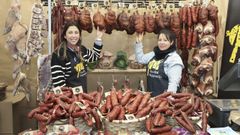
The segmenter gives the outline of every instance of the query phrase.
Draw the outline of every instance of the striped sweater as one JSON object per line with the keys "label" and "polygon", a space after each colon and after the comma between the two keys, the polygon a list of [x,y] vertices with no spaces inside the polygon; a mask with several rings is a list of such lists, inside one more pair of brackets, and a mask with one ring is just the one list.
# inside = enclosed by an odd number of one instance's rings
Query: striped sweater
{"label": "striped sweater", "polygon": [[[64,86],[68,85],[67,84],[67,80],[71,77],[76,76],[76,73],[73,73],[72,66],[73,65],[71,61],[73,61],[71,56],[76,56],[74,52],[69,47],[67,50],[67,59],[63,60],[58,56],[57,52],[52,53],[51,66],[52,81],[53,87]],[[97,39],[94,43],[93,50],[89,49],[82,45],[81,47],[81,51],[84,65],[84,73],[81,73],[80,78],[83,76],[87,75],[86,62],[93,62],[98,60],[100,56],[100,54],[102,47],[102,42],[98,40]],[[60,50],[60,54],[61,56],[63,55],[63,51]],[[84,83],[86,83],[86,79],[84,77]],[[82,84],[80,85],[85,85],[86,87],[86,84]],[[81,61],[79,57],[78,59]],[[71,85],[70,87],[72,87]]]}

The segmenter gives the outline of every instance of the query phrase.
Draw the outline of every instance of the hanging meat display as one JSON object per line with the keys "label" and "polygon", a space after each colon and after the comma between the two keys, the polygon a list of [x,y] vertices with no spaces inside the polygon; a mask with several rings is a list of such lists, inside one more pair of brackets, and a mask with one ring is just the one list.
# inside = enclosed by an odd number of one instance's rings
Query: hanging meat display
{"label": "hanging meat display", "polygon": [[82,30],[85,30],[89,33],[91,33],[93,29],[91,16],[89,10],[86,8],[82,9],[84,10],[80,10],[79,19],[80,26]]}
{"label": "hanging meat display", "polygon": [[[184,62],[185,68],[182,75],[182,86],[186,86],[192,85],[193,89],[197,90],[196,82],[203,82],[204,75],[214,69],[205,70],[201,68],[207,67],[200,64],[210,57],[214,61],[209,63],[212,64],[216,59],[217,53],[216,36],[219,30],[218,17],[218,10],[213,2],[208,3],[196,2],[191,3],[185,3],[179,10],[174,7],[170,6],[164,6],[160,8],[151,10],[147,9],[143,12],[139,12],[138,8],[135,9],[117,8],[118,11],[121,10],[120,13],[116,12],[110,7],[106,7],[106,11],[105,16],[100,12],[105,12],[99,9],[95,12],[92,18],[95,28],[106,29],[106,33],[111,34],[114,29],[118,31],[126,31],[130,35],[135,33],[140,33],[145,32],[158,34],[159,31],[164,28],[169,28],[176,34],[177,40],[177,47],[180,51],[180,53]],[[88,29],[91,25],[91,17],[90,13],[87,8],[83,8],[85,9],[80,11],[80,16],[82,16],[84,11],[87,17],[82,17],[80,20],[80,24],[82,24],[82,29],[90,32],[92,31]],[[194,52],[191,63],[194,67],[192,71],[188,68],[189,51],[193,50]],[[200,71],[208,71],[203,73]],[[213,65],[209,66],[213,68]],[[201,81],[195,81],[200,79]],[[86,24],[88,22],[88,27]],[[58,6],[62,4],[58,4]],[[73,11],[77,11],[76,9]]]}
{"label": "hanging meat display", "polygon": [[106,28],[106,32],[107,34],[111,34],[113,29],[115,29],[117,24],[116,21],[117,17],[116,16],[115,10],[114,12],[111,8],[108,8],[107,13],[105,15],[105,20]]}
{"label": "hanging meat display", "polygon": [[15,22],[20,20],[21,17],[20,12],[20,4],[17,2],[13,2],[8,12],[7,18],[5,22],[5,25],[3,34],[7,34],[11,31],[13,26]]}
{"label": "hanging meat display", "polygon": [[45,15],[44,14],[42,5],[37,3],[33,5],[32,12],[32,16],[30,24],[30,31],[29,29],[26,45],[26,50],[27,54],[26,63],[30,62],[30,60],[32,57],[36,57],[42,50],[43,48],[44,42],[42,38],[42,33],[43,29],[41,28],[45,28],[47,27],[43,25],[46,25]]}

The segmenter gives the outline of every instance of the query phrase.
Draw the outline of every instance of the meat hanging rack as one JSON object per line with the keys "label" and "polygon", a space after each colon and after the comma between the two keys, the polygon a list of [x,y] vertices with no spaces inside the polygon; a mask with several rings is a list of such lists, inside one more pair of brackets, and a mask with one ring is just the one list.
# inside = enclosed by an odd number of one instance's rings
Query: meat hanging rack
{"label": "meat hanging rack", "polygon": [[[62,4],[66,6],[72,6],[72,3],[76,4],[75,2],[77,1],[79,3],[86,2],[87,5],[91,5],[93,3],[97,3],[101,6],[104,6],[104,2],[106,2],[107,1],[112,3],[113,4],[121,3],[125,3],[126,6],[128,6],[128,4],[133,4],[133,3],[138,5],[138,7],[142,8],[146,7],[149,3],[154,2],[157,4],[174,4],[176,9],[177,8],[181,7],[179,5],[179,3],[180,3],[184,1],[187,1],[185,0],[157,0],[153,1],[145,0],[62,0]],[[41,0],[44,6],[48,6],[49,4],[49,2],[47,1],[50,1],[50,4],[53,5],[57,0]]]}
{"label": "meat hanging rack", "polygon": [[[61,0],[63,5],[66,6],[70,6],[85,2],[87,6],[91,5],[95,3],[98,3],[99,6],[105,6],[105,2],[107,1],[113,4],[125,3],[124,4],[124,6],[128,7],[128,5],[133,4],[137,4],[137,7],[141,8],[145,8],[150,4],[150,1],[146,0],[100,0],[102,1],[96,0]],[[41,0],[43,6],[48,6],[48,30],[49,28],[48,35],[48,54],[51,54],[53,49],[52,42],[51,23],[52,19],[51,16],[52,8],[56,2],[58,0]],[[156,5],[160,5],[160,4],[164,7],[162,8],[166,8],[166,6],[164,5],[170,4],[174,4],[175,9],[180,7],[180,3],[185,1],[187,0],[157,0],[155,1],[151,1],[151,2],[155,2]]]}

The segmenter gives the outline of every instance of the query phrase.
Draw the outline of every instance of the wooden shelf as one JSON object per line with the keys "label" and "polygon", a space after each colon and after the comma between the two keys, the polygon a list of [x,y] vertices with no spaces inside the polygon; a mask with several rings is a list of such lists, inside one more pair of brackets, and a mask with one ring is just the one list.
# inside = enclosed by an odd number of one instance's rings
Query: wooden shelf
{"label": "wooden shelf", "polygon": [[130,69],[130,68],[125,70],[115,69],[99,69],[89,70],[89,72],[94,73],[145,73],[146,71],[146,69]]}

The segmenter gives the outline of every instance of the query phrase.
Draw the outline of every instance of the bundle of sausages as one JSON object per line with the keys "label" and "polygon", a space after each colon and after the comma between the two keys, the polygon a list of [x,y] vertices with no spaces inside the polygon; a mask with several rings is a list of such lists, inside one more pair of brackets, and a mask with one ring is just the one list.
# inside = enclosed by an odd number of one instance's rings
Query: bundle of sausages
{"label": "bundle of sausages", "polygon": [[47,131],[46,125],[50,124],[56,120],[63,119],[69,119],[69,124],[75,125],[74,119],[75,118],[77,118],[82,117],[86,122],[88,126],[93,126],[95,122],[95,126],[98,130],[99,129],[101,128],[101,124],[100,119],[97,113],[95,108],[98,107],[101,101],[102,96],[103,92],[103,89],[96,91],[94,91],[88,94],[86,93],[73,94],[73,92],[71,88],[63,87],[60,89],[62,90],[62,94],[55,94],[52,92],[46,92],[44,102],[39,103],[39,107],[36,108],[29,112],[28,117],[30,118],[34,118],[43,126],[40,126],[40,130],[44,133],[48,132]]}
{"label": "bundle of sausages", "polygon": [[[210,104],[203,99],[199,97],[189,93],[176,93],[166,92],[162,94],[159,94],[161,95],[155,97],[153,103],[153,108],[151,112],[150,118],[146,121],[146,127],[148,132],[152,134],[168,133],[175,134],[173,133],[175,132],[171,131],[171,126],[167,125],[169,124],[165,118],[167,116],[175,119],[178,123],[181,126],[187,130],[192,133],[196,133],[196,129],[194,125],[189,118],[189,116],[199,116],[203,119],[202,125],[203,125],[202,129],[205,133],[206,132],[207,118],[207,114],[211,115],[213,112]],[[201,114],[205,116],[201,117]]]}
{"label": "bundle of sausages", "polygon": [[131,89],[126,89],[124,93],[120,90],[116,91],[115,89],[112,89],[110,93],[111,94],[106,97],[106,102],[101,106],[100,110],[103,116],[105,116],[109,121],[116,120],[126,120],[125,115],[126,114],[135,114],[133,115],[137,118],[140,118],[145,116],[149,114],[152,108],[152,102],[150,101],[150,97],[151,97],[150,93],[143,93],[139,91],[134,91]]}

